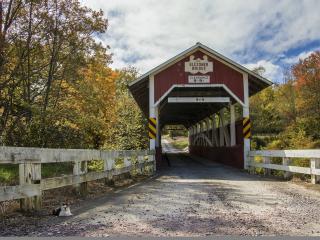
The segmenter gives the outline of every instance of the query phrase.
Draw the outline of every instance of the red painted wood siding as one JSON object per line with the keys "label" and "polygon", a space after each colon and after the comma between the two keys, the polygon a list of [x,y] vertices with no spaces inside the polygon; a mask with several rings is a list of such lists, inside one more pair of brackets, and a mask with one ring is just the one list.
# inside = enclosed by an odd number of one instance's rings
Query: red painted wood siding
{"label": "red painted wood siding", "polygon": [[[222,63],[208,56],[209,61],[213,62],[213,72],[205,74],[198,73],[194,75],[210,75],[210,84],[225,84],[239,99],[243,101],[243,79],[242,74]],[[188,84],[188,76],[193,74],[184,71],[185,62],[189,61],[190,54],[189,56],[176,63],[159,73],[155,75],[155,102],[168,90],[169,90],[172,85],[177,84]],[[205,54],[200,51],[198,51],[192,54],[196,58],[200,58],[202,59]]]}
{"label": "red painted wood siding", "polygon": [[243,145],[234,145],[236,146],[228,147],[225,146],[221,147],[211,147],[193,146],[189,146],[189,151],[191,155],[194,155],[199,156],[208,160],[208,161],[219,162],[222,164],[231,166],[236,168],[243,169],[244,167],[244,152]]}

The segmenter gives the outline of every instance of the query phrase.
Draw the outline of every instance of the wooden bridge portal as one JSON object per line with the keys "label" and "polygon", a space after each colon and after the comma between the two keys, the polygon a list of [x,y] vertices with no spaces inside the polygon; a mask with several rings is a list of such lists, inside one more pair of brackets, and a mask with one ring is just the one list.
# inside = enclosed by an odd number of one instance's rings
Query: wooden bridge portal
{"label": "wooden bridge portal", "polygon": [[129,88],[140,108],[149,119],[150,150],[156,149],[157,166],[161,165],[161,129],[166,125],[183,124],[189,131],[189,149],[190,153],[240,168],[248,168],[248,162],[247,156],[250,150],[251,125],[249,115],[249,97],[271,85],[271,81],[251,71],[202,44],[197,44],[151,70],[131,83]]}

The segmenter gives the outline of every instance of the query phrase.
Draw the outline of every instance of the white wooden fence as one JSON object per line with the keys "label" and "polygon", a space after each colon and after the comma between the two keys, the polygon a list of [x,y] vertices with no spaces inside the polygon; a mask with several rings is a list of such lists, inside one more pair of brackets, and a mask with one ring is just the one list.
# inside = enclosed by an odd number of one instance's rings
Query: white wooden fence
{"label": "white wooden fence", "polygon": [[[264,150],[260,151],[250,151],[249,155],[250,159],[249,167],[253,169],[257,167],[258,168],[265,168],[265,174],[270,174],[270,169],[285,171],[284,177],[288,178],[294,173],[299,173],[311,175],[311,183],[316,184],[320,179],[320,150]],[[292,159],[294,158],[309,159],[310,163],[310,167],[306,167],[292,166]],[[282,165],[276,164],[272,164],[272,158],[282,158]],[[257,161],[257,159],[262,160],[262,163]]]}
{"label": "white wooden fence", "polygon": [[[113,176],[136,171],[141,174],[152,174],[155,170],[155,161],[154,152],[145,150],[137,151],[111,151],[95,150],[73,149],[52,149],[32,148],[10,147],[0,147],[0,164],[15,164],[19,164],[19,185],[15,186],[0,186],[0,202],[10,200],[21,199],[21,208],[25,210],[41,209],[41,199],[42,191],[72,185],[76,186],[80,193],[86,192],[87,182],[101,179],[112,180]],[[69,175],[51,178],[41,178],[41,164],[46,163],[62,163],[65,162],[73,162],[73,174]],[[97,172],[88,172],[88,161],[98,160],[103,161],[103,171]]]}

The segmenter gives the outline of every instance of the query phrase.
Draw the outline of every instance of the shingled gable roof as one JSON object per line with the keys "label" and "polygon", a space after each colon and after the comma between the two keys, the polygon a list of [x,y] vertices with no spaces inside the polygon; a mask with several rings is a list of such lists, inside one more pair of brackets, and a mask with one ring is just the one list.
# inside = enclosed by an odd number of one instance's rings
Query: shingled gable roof
{"label": "shingled gable roof", "polygon": [[129,84],[129,88],[130,88],[134,85],[144,80],[148,79],[149,76],[157,73],[163,70],[192,53],[198,50],[199,50],[220,61],[228,65],[238,71],[242,73],[247,73],[250,78],[250,76],[253,78],[259,81],[266,87],[271,85],[274,83],[273,82],[248,69],[241,65],[228,58],[208,47],[198,42],[193,46],[184,51],[156,67],[144,74]]}

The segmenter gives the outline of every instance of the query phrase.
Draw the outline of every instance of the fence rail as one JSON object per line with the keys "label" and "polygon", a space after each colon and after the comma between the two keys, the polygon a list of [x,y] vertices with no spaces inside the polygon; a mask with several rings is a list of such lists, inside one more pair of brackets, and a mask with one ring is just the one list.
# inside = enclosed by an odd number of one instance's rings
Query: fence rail
{"label": "fence rail", "polygon": [[[264,168],[265,175],[270,174],[270,169],[285,171],[284,177],[288,178],[294,173],[299,173],[311,175],[311,182],[314,184],[318,183],[320,179],[320,150],[265,150],[261,151],[250,151],[249,155],[250,159],[249,166],[251,169],[258,168]],[[310,163],[310,167],[292,166],[292,159],[295,158],[309,159]],[[272,158],[282,158],[282,165],[278,164],[272,164]],[[257,162],[257,159],[262,160],[262,162]]]}
{"label": "fence rail", "polygon": [[[102,179],[109,181],[115,176],[133,171],[142,174],[152,174],[155,170],[155,161],[154,152],[146,150],[118,151],[91,150],[77,149],[55,149],[33,148],[9,147],[0,147],[0,164],[15,164],[19,164],[19,185],[13,186],[4,186],[0,187],[0,202],[10,200],[21,199],[21,208],[25,210],[41,209],[41,199],[42,191],[67,186],[74,185],[79,192],[83,194],[87,191],[87,182]],[[46,163],[62,163],[65,162],[73,162],[73,174],[64,176],[49,178],[41,178],[41,164]],[[103,171],[98,171],[88,172],[88,162],[98,160],[103,162]]]}

